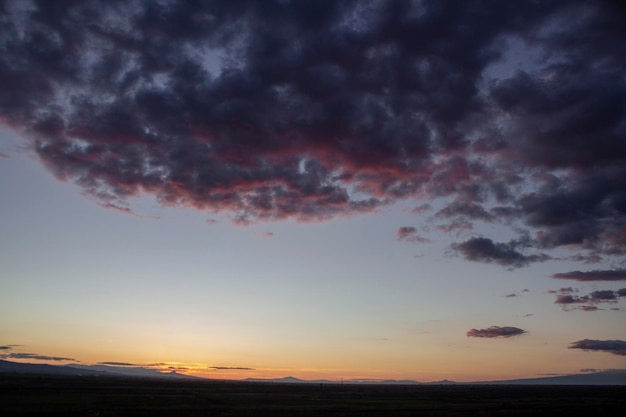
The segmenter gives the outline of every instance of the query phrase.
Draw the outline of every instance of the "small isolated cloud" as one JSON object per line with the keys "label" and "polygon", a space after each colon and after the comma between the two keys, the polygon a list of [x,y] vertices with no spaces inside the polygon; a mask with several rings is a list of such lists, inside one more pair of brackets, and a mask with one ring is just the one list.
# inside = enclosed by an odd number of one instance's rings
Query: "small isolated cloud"
{"label": "small isolated cloud", "polygon": [[265,232],[264,235],[264,237],[273,237],[274,235],[274,233],[272,232]]}
{"label": "small isolated cloud", "polygon": [[142,217],[133,211],[128,207],[121,206],[110,202],[99,202],[98,205],[103,208],[112,210],[137,217]]}
{"label": "small isolated cloud", "polygon": [[10,159],[12,158],[8,155],[1,152],[0,153],[0,158],[3,158]]}
{"label": "small isolated cloud", "polygon": [[0,357],[11,359],[30,359],[35,360],[56,361],[77,361],[72,358],[59,357],[53,356],[42,355],[31,353],[10,353],[8,354],[0,355]]}
{"label": "small isolated cloud", "polygon": [[129,367],[142,366],[136,364],[125,362],[106,361],[104,362],[100,362],[96,363],[99,365],[118,366],[125,367]]}
{"label": "small isolated cloud", "polygon": [[467,337],[490,338],[495,338],[502,337],[506,338],[519,335],[527,332],[522,329],[515,327],[508,326],[502,327],[496,326],[492,326],[485,329],[473,329],[469,330],[466,334]]}
{"label": "small isolated cloud", "polygon": [[205,220],[205,223],[211,225],[217,224],[218,222],[216,220],[212,219],[209,219]]}
{"label": "small isolated cloud", "polygon": [[481,237],[476,237],[461,243],[455,243],[450,246],[452,250],[461,254],[467,260],[475,262],[494,263],[514,268],[526,266],[531,263],[536,262],[542,262],[551,258],[543,254],[526,255],[517,250],[517,248],[526,246],[524,240],[513,240],[507,243],[503,243],[495,242],[490,239]]}
{"label": "small isolated cloud", "polygon": [[626,280],[626,269],[619,269],[617,270],[608,270],[578,271],[573,271],[562,273],[556,273],[551,276],[552,278],[563,279],[569,279],[579,281],[611,281]]}
{"label": "small isolated cloud", "polygon": [[6,350],[4,351],[12,350],[14,346],[17,346],[15,345],[0,345],[0,350]]}
{"label": "small isolated cloud", "polygon": [[622,356],[626,356],[626,341],[618,340],[600,340],[584,339],[572,343],[569,345],[569,349],[581,349],[587,351],[599,351],[606,352]]}
{"label": "small isolated cloud", "polygon": [[173,371],[188,371],[189,369],[190,368],[182,366],[180,367],[170,366],[166,368]]}
{"label": "small isolated cloud", "polygon": [[513,293],[509,294],[508,294],[503,297],[509,298],[513,298],[518,296],[517,294]]}
{"label": "small isolated cloud", "polygon": [[208,368],[210,369],[217,370],[255,370],[254,368],[242,367],[221,366],[212,366]]}
{"label": "small isolated cloud", "polygon": [[595,311],[600,310],[597,306],[591,305],[585,305],[577,307],[577,309],[584,311]]}
{"label": "small isolated cloud", "polygon": [[605,301],[609,301],[616,300],[617,296],[617,293],[613,291],[609,290],[597,290],[599,291],[594,291],[589,295],[592,300],[600,302]]}
{"label": "small isolated cloud", "polygon": [[398,241],[413,242],[426,243],[430,241],[429,239],[419,236],[415,227],[408,227],[399,227],[396,234]]}

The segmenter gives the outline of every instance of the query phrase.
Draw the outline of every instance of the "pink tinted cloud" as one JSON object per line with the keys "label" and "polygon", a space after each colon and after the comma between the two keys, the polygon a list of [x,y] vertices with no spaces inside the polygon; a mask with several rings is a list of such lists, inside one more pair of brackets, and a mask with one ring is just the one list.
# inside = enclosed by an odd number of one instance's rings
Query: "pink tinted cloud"
{"label": "pink tinted cloud", "polygon": [[[357,2],[282,2],[276,8],[249,1],[228,2],[228,7],[213,7],[213,3],[172,0],[166,3],[155,2],[77,2],[68,8],[41,2],[33,8],[7,7],[3,15],[8,27],[2,38],[7,47],[0,56],[0,120],[23,133],[30,147],[57,178],[77,184],[107,207],[140,194],[153,195],[160,204],[223,213],[241,225],[274,220],[312,222],[377,211],[401,200],[412,199],[419,215],[431,204],[448,223],[435,230],[467,230],[477,222],[498,223],[517,235],[508,242],[469,240],[451,246],[467,260],[517,268],[551,259],[547,251],[566,247],[578,252],[574,257],[583,263],[626,255],[626,211],[622,202],[626,181],[626,148],[622,147],[624,82],[623,41],[626,30],[607,2],[523,2],[513,9],[496,2],[486,15],[478,1],[461,2],[458,7],[440,7],[437,2],[420,5],[419,20],[407,18],[417,13],[416,3],[379,2],[364,8]],[[488,69],[506,53],[504,37],[519,37],[560,60],[537,62],[532,72],[516,71],[491,80]],[[200,50],[208,45],[225,54],[232,67],[217,76],[208,71]],[[564,20],[579,22],[552,30],[551,22]],[[59,106],[58,97],[73,97],[69,106]],[[436,27],[427,34],[415,42],[416,32]],[[132,72],[122,63],[137,63]],[[527,233],[535,237],[519,245]],[[354,15],[363,23],[355,30]],[[458,35],[473,27],[472,36]],[[111,26],[111,15],[120,22]]]}
{"label": "pink tinted cloud", "polygon": [[96,204],[106,209],[108,209],[120,212],[124,214],[131,215],[137,217],[142,217],[135,213],[134,211],[127,207],[120,206],[110,202],[101,202]]}
{"label": "pink tinted cloud", "polygon": [[416,228],[411,226],[405,226],[403,227],[399,227],[396,233],[396,237],[398,241],[426,243],[430,242],[430,240],[419,235]]}

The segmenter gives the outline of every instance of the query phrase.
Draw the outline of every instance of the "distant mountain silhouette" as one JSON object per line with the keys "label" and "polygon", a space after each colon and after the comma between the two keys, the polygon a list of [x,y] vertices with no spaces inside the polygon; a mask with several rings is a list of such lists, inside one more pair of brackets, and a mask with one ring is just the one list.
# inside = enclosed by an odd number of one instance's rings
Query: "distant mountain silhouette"
{"label": "distant mountain silhouette", "polygon": [[[423,383],[412,380],[390,380],[362,379],[344,380],[343,382],[347,384],[384,384],[407,385],[419,384],[428,385],[443,385],[460,384],[483,385],[574,385],[626,385],[626,370],[612,370],[585,374],[577,374],[546,377],[506,380],[471,382],[458,383],[450,380],[445,380]],[[285,378],[267,379],[249,378],[244,381],[253,382],[290,383],[325,383],[336,384],[340,383],[339,381],[319,380],[304,380],[292,377],[283,377]]]}
{"label": "distant mountain silhouette", "polygon": [[163,373],[153,369],[138,367],[120,367],[101,365],[86,365],[74,364],[61,366],[57,365],[22,363],[0,360],[0,373],[27,374],[57,375],[80,376],[121,376],[130,377],[180,379],[198,379],[196,377],[180,374],[175,372]]}
{"label": "distant mountain silhouette", "polygon": [[[163,373],[153,369],[138,367],[120,367],[104,365],[86,365],[74,364],[60,366],[56,365],[21,363],[0,360],[0,374],[29,374],[52,375],[85,376],[114,376],[175,379],[203,379],[174,372]],[[460,384],[483,385],[572,385],[626,385],[626,369],[620,370],[611,370],[589,373],[533,378],[459,383]],[[455,384],[455,382],[446,380],[423,383],[412,380],[392,380],[357,379],[342,381],[347,384],[385,384],[408,385],[417,384],[432,385]],[[243,381],[252,382],[291,383],[311,383],[338,384],[342,382],[323,379],[319,380],[305,380],[289,376],[275,379],[248,378]]]}
{"label": "distant mountain silhouette", "polygon": [[475,384],[508,384],[531,385],[626,385],[626,370],[608,370],[604,371],[591,373],[556,376],[533,378],[510,380],[505,380],[481,382]]}
{"label": "distant mountain silhouette", "polygon": [[103,373],[92,370],[72,368],[73,367],[63,366],[42,364],[20,363],[0,360],[0,373],[34,374],[51,375],[68,375],[72,376],[89,375],[99,375]]}

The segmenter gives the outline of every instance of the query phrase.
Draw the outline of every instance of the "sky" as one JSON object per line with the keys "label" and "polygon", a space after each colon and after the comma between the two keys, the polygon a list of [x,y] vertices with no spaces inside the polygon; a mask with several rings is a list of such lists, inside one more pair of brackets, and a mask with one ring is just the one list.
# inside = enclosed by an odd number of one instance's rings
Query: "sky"
{"label": "sky", "polygon": [[211,378],[392,379],[478,381],[626,369],[626,8],[616,1],[241,1],[13,1],[0,1],[0,358],[19,362],[143,367]]}

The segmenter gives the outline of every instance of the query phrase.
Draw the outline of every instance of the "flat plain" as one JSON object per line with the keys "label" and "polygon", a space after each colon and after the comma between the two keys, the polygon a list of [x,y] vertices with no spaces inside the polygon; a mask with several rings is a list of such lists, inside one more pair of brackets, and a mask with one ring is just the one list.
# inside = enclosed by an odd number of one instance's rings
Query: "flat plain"
{"label": "flat plain", "polygon": [[204,380],[169,380],[113,377],[29,375],[5,375],[0,375],[0,416],[214,416],[338,416],[530,416],[623,415],[626,410],[626,386],[534,386],[512,385],[429,385],[291,384]]}

